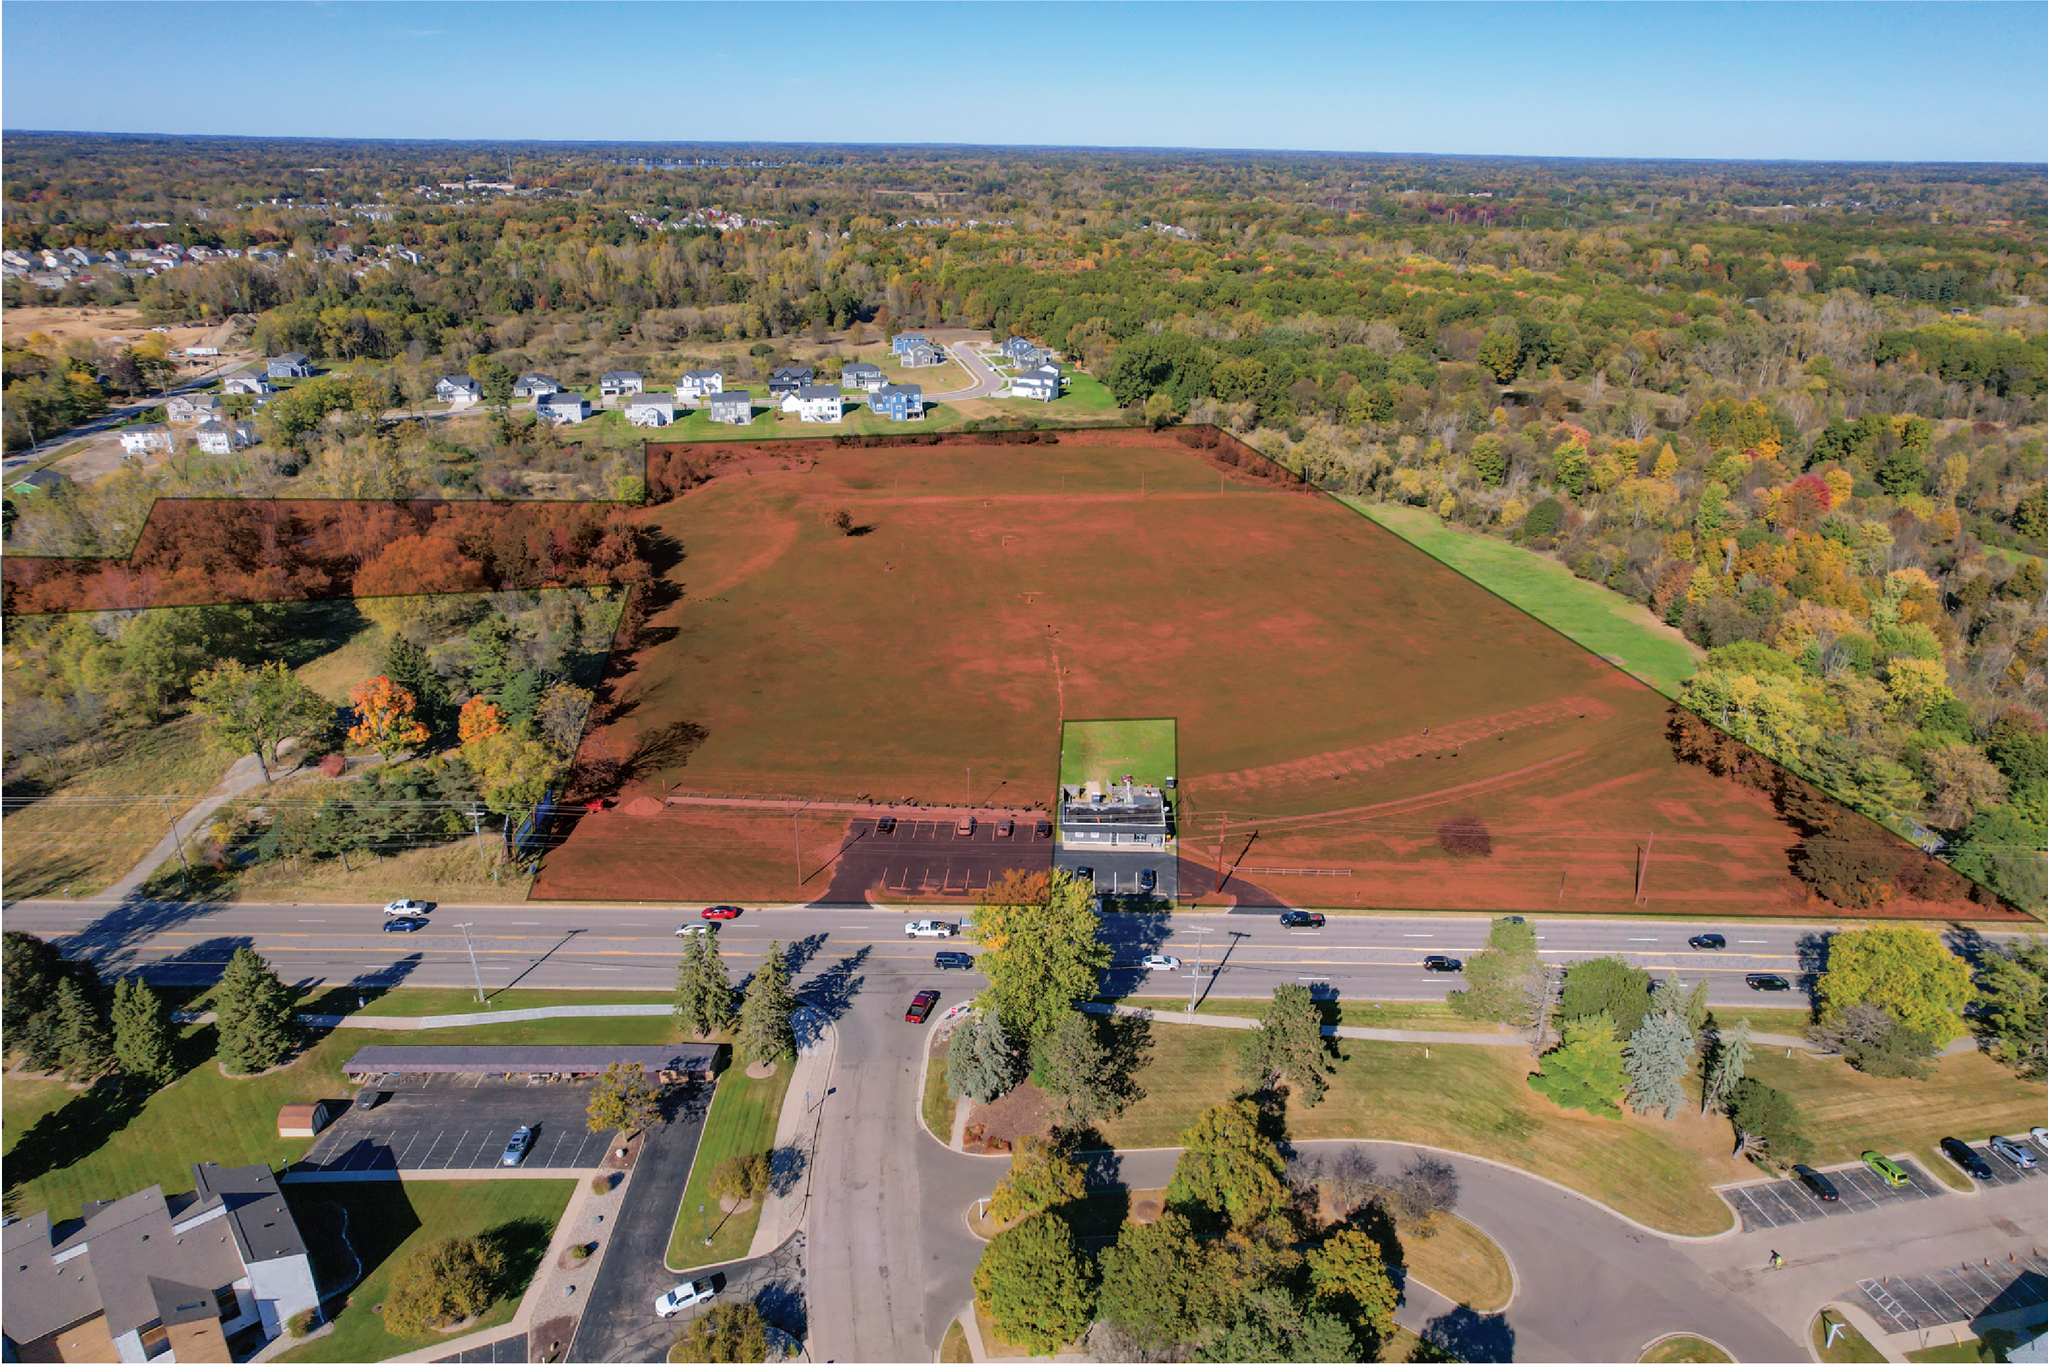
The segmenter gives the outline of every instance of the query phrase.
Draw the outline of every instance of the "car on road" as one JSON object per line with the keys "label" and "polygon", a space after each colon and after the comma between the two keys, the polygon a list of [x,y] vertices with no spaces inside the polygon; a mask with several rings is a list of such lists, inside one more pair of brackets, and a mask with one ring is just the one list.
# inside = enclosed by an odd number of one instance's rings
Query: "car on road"
{"label": "car on road", "polygon": [[879,835],[893,835],[897,825],[896,817],[890,816],[884,816],[877,821],[875,832]]}
{"label": "car on road", "polygon": [[1179,958],[1170,955],[1150,954],[1142,957],[1141,968],[1147,971],[1178,971],[1182,964]]}
{"label": "car on road", "polygon": [[1280,926],[1288,928],[1323,928],[1326,922],[1325,914],[1301,910],[1291,910],[1282,914],[1278,921]]}
{"label": "car on road", "polygon": [[921,990],[914,995],[905,1015],[905,1022],[921,1025],[929,1016],[939,997],[938,991],[932,990]]}
{"label": "car on road", "polygon": [[367,1087],[358,1092],[353,1105],[356,1110],[368,1110],[374,1108],[387,1097],[387,1092],[379,1089]]}
{"label": "car on road", "polygon": [[946,921],[934,920],[907,921],[903,927],[907,937],[953,937],[958,931],[957,925]]}
{"label": "car on road", "polygon": [[1708,933],[1694,936],[1688,939],[1689,946],[1696,950],[1720,950],[1726,947],[1727,941],[1724,935],[1716,933]]}
{"label": "car on road", "polygon": [[1781,992],[1790,990],[1791,986],[1782,976],[1768,973],[1753,973],[1745,975],[1745,981],[1749,988],[1755,991],[1772,992]]}
{"label": "car on road", "polygon": [[408,933],[422,929],[428,926],[424,917],[402,917],[389,919],[381,926],[384,932]]}
{"label": "car on road", "polygon": [[1095,877],[1094,869],[1090,866],[1080,866],[1073,869],[1073,879],[1089,881],[1092,885]]}
{"label": "car on road", "polygon": [[683,937],[704,936],[714,934],[719,930],[716,923],[683,923],[676,928],[674,936]]}
{"label": "car on road", "polygon": [[701,911],[701,917],[706,920],[724,921],[739,918],[742,912],[741,908],[733,905],[715,905],[707,907]]}
{"label": "car on road", "polygon": [[399,917],[414,917],[426,915],[434,907],[433,903],[414,899],[401,899],[387,903],[382,911],[386,916]]}
{"label": "car on road", "polygon": [[996,836],[1003,838],[1009,838],[1013,836],[1015,831],[1015,823],[1013,819],[1006,818],[997,823]]}
{"label": "car on road", "polygon": [[2035,1156],[2026,1146],[2007,1137],[2001,1135],[1991,1137],[1988,1143],[1992,1151],[2018,1169],[2029,1170],[2034,1169],[2037,1163]]}
{"label": "car on road", "polygon": [[667,1318],[694,1306],[710,1301],[717,1294],[713,1280],[707,1279],[679,1284],[654,1299],[654,1309],[659,1317]]}
{"label": "car on road", "polygon": [[519,1126],[509,1140],[501,1156],[500,1167],[516,1167],[522,1163],[529,1151],[536,1136],[530,1126]]}
{"label": "car on road", "polygon": [[1438,954],[1432,954],[1425,957],[1422,964],[1425,971],[1449,973],[1457,973],[1462,971],[1462,962],[1458,959]]}
{"label": "car on road", "polygon": [[1980,1181],[1992,1181],[1994,1175],[1989,1163],[1968,1144],[1957,1138],[1951,1136],[1942,1138],[1939,1145],[1943,1153],[1970,1176]]}
{"label": "car on road", "polygon": [[1146,868],[1141,870],[1139,878],[1139,884],[1141,891],[1150,892],[1156,889],[1158,879],[1156,869]]}
{"label": "car on road", "polygon": [[1890,1187],[1897,1188],[1906,1187],[1910,1182],[1910,1177],[1907,1171],[1895,1161],[1875,1151],[1865,1151],[1861,1158],[1866,1166]]}
{"label": "car on road", "polygon": [[977,819],[972,816],[963,816],[956,822],[955,831],[957,837],[970,837],[975,833],[978,826]]}
{"label": "car on road", "polygon": [[1839,1202],[1839,1191],[1827,1176],[1807,1165],[1795,1164],[1792,1168],[1795,1177],[1818,1200],[1825,1203]]}
{"label": "car on road", "polygon": [[973,969],[976,961],[971,953],[958,951],[942,951],[935,954],[934,967],[941,970],[962,969]]}

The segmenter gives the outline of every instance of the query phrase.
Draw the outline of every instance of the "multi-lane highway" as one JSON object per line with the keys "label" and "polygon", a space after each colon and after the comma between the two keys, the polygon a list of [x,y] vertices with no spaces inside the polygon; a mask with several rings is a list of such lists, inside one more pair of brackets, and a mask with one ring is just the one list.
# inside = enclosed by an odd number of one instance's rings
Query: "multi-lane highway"
{"label": "multi-lane highway", "polygon": [[[485,987],[664,989],[672,985],[679,923],[698,921],[694,907],[564,905],[441,906],[418,933],[388,933],[378,906],[330,904],[269,905],[16,902],[7,909],[8,925],[46,936],[114,971],[141,969],[162,980],[208,980],[239,945],[255,948],[291,980],[463,986],[480,976]],[[1284,930],[1269,913],[1111,915],[1102,929],[1114,948],[1115,988],[1127,990],[1144,978],[1136,964],[1146,953],[1166,953],[1220,972],[1204,983],[1212,996],[1267,996],[1278,983],[1323,984],[1343,998],[1433,1000],[1458,987],[1458,977],[1425,972],[1419,963],[1431,952],[1464,958],[1483,946],[1488,921],[1476,916],[1332,915],[1322,930]],[[1775,921],[1687,922],[1563,919],[1535,921],[1542,957],[1553,965],[1604,954],[1618,954],[1652,971],[1706,980],[1716,1002],[1795,1002],[1796,996],[1758,997],[1743,982],[1747,973],[1778,973],[1797,986],[1822,963],[1826,924]],[[743,973],[770,939],[803,944],[804,971],[814,973],[849,952],[863,952],[863,971],[923,985],[945,980],[931,965],[935,942],[904,938],[901,922],[934,914],[956,919],[967,912],[816,905],[756,908],[721,928],[721,951]],[[1186,972],[1150,976],[1148,993],[1188,988]],[[1695,951],[1686,940],[1704,932],[1726,937],[1724,951]]]}

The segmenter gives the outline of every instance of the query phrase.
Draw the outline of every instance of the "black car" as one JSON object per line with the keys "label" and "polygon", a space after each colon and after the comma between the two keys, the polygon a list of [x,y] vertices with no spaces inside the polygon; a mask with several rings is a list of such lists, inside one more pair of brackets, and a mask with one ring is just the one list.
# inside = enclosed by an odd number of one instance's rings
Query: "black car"
{"label": "black car", "polygon": [[1149,892],[1157,887],[1157,874],[1155,869],[1147,868],[1141,871],[1139,881],[1141,891]]}
{"label": "black car", "polygon": [[383,931],[389,933],[408,933],[418,931],[428,926],[427,920],[418,918],[395,918],[384,921]]}
{"label": "black car", "polygon": [[1040,821],[1036,824],[1035,831],[1036,836],[1040,838],[1048,838],[1052,836],[1053,828],[1050,821]]}
{"label": "black car", "polygon": [[1073,874],[1075,879],[1093,882],[1095,874],[1093,868],[1089,866],[1075,867]]}
{"label": "black car", "polygon": [[1434,972],[1457,973],[1462,971],[1462,962],[1458,959],[1438,954],[1432,954],[1425,957],[1422,964],[1424,970]]}
{"label": "black car", "polygon": [[1939,1144],[1942,1152],[1974,1179],[1990,1183],[1995,1177],[1993,1170],[1987,1161],[1975,1150],[1962,1140],[1951,1136],[1942,1138]]}
{"label": "black car", "polygon": [[974,957],[970,953],[955,951],[942,951],[935,954],[934,963],[935,967],[940,970],[961,969],[974,969]]}
{"label": "black car", "polygon": [[1839,1193],[1836,1187],[1827,1176],[1808,1166],[1801,1164],[1795,1164],[1792,1169],[1795,1176],[1815,1198],[1824,1203],[1839,1202]]}
{"label": "black car", "polygon": [[1790,990],[1791,986],[1782,976],[1766,973],[1752,973],[1745,976],[1746,983],[1752,990],[1767,992],[1781,992]]}
{"label": "black car", "polygon": [[897,822],[894,816],[883,816],[877,822],[875,831],[879,835],[891,835],[895,830]]}
{"label": "black car", "polygon": [[1726,947],[1727,941],[1724,935],[1713,933],[1695,935],[1688,940],[1689,946],[1697,950],[1720,950]]}
{"label": "black car", "polygon": [[1322,928],[1326,921],[1324,914],[1300,910],[1291,910],[1282,914],[1279,919],[1280,926],[1291,928]]}

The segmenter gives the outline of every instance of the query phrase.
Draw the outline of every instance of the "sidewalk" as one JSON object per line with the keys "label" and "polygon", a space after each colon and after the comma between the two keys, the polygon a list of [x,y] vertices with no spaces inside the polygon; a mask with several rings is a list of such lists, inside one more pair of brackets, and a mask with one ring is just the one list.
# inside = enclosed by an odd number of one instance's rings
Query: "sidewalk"
{"label": "sidewalk", "polygon": [[[1516,1033],[1484,1033],[1383,1029],[1325,1025],[1323,1035],[1350,1039],[1440,1045],[1473,1045],[1503,1047],[1528,1047],[1528,1039]],[[1083,1011],[1143,1019],[1151,1022],[1244,1030],[1259,1026],[1258,1018],[1165,1011],[1126,1005],[1108,1005],[1090,1002],[1079,1005]]]}
{"label": "sidewalk", "polygon": [[[138,864],[111,886],[95,895],[81,898],[92,901],[123,901],[135,894],[166,863],[178,855],[179,848],[205,826],[212,814],[229,801],[264,783],[262,768],[254,754],[246,754],[232,763],[214,790],[172,821],[171,829]],[[299,770],[297,766],[283,767],[291,758],[273,759],[279,766],[273,781]]]}
{"label": "sidewalk", "polygon": [[798,1013],[799,1049],[782,1105],[771,1153],[771,1191],[764,1204],[747,1258],[759,1257],[772,1251],[802,1226],[807,1210],[824,1094],[829,1085],[836,1056],[836,1032],[818,1011],[805,1005]]}

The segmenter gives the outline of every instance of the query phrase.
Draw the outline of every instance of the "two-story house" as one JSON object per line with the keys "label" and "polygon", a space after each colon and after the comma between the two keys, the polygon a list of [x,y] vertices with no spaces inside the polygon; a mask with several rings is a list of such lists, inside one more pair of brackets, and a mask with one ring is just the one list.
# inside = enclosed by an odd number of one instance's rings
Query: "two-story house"
{"label": "two-story house", "polygon": [[271,378],[310,378],[313,374],[313,364],[307,356],[298,352],[289,352],[268,359],[266,363],[267,376]]}
{"label": "two-story house", "polygon": [[1049,402],[1060,398],[1062,387],[1062,374],[1056,366],[1044,365],[1032,370],[1019,373],[1012,378],[1010,386],[1010,395]]}
{"label": "two-story house", "polygon": [[900,353],[900,362],[905,368],[933,366],[944,363],[947,357],[943,348],[926,341],[920,340],[904,348]]}
{"label": "two-story house", "polygon": [[843,391],[859,391],[872,393],[882,388],[887,382],[886,375],[878,366],[864,362],[855,362],[845,366],[841,371],[840,384]]}
{"label": "two-story house", "polygon": [[557,425],[580,423],[590,415],[591,408],[588,400],[578,393],[566,391],[555,391],[536,397],[535,414],[538,419]]}
{"label": "two-story house", "polygon": [[795,410],[804,423],[839,423],[843,415],[843,398],[841,390],[825,386],[806,384],[785,400],[784,410]]}
{"label": "two-story house", "polygon": [[195,432],[197,447],[205,454],[226,455],[256,443],[256,430],[252,423],[245,421],[227,421],[216,420],[202,423]]}
{"label": "two-story house", "polygon": [[1037,368],[1053,358],[1050,350],[1022,337],[1011,337],[1000,345],[999,350],[1020,372]]}
{"label": "two-story house", "polygon": [[891,420],[915,420],[924,418],[924,403],[920,384],[886,385],[875,391],[869,400],[870,410]]}
{"label": "two-story house", "polygon": [[153,451],[169,452],[175,448],[174,435],[168,426],[161,424],[149,424],[128,429],[121,432],[120,439],[125,455],[139,457],[145,456]]}
{"label": "two-story house", "polygon": [[480,381],[468,375],[451,374],[443,376],[437,383],[435,393],[437,400],[447,403],[453,409],[467,408],[481,402],[483,396]]}
{"label": "two-story house", "polygon": [[685,373],[679,378],[675,386],[675,396],[678,402],[696,405],[709,396],[723,391],[723,376],[720,370],[693,370]]}
{"label": "two-story house", "polygon": [[667,395],[634,395],[625,403],[624,409],[627,422],[633,426],[664,427],[674,422],[675,410],[674,399]]}
{"label": "two-story house", "polygon": [[900,357],[911,345],[929,344],[928,339],[923,334],[903,333],[890,339],[892,353]]}
{"label": "two-story house", "polygon": [[644,389],[643,377],[639,372],[621,370],[603,372],[600,381],[600,394],[602,398],[615,398],[641,393]]}
{"label": "two-story house", "polygon": [[219,396],[208,393],[192,395],[175,395],[165,402],[165,414],[168,421],[175,424],[196,424],[218,418],[223,411]]}
{"label": "two-story house", "polygon": [[275,390],[266,375],[242,374],[229,377],[223,381],[223,391],[228,394],[241,394],[255,396],[266,396]]}
{"label": "two-story house", "polygon": [[546,394],[560,391],[561,386],[550,376],[536,373],[528,373],[520,376],[515,382],[512,391],[514,397],[521,398],[533,397],[537,399]]}
{"label": "two-story house", "polygon": [[776,369],[771,373],[769,391],[771,398],[781,399],[793,394],[799,389],[814,382],[815,370],[807,366],[787,366]]}
{"label": "two-story house", "polygon": [[714,392],[706,399],[711,420],[722,424],[747,425],[753,420],[751,393],[744,389]]}

